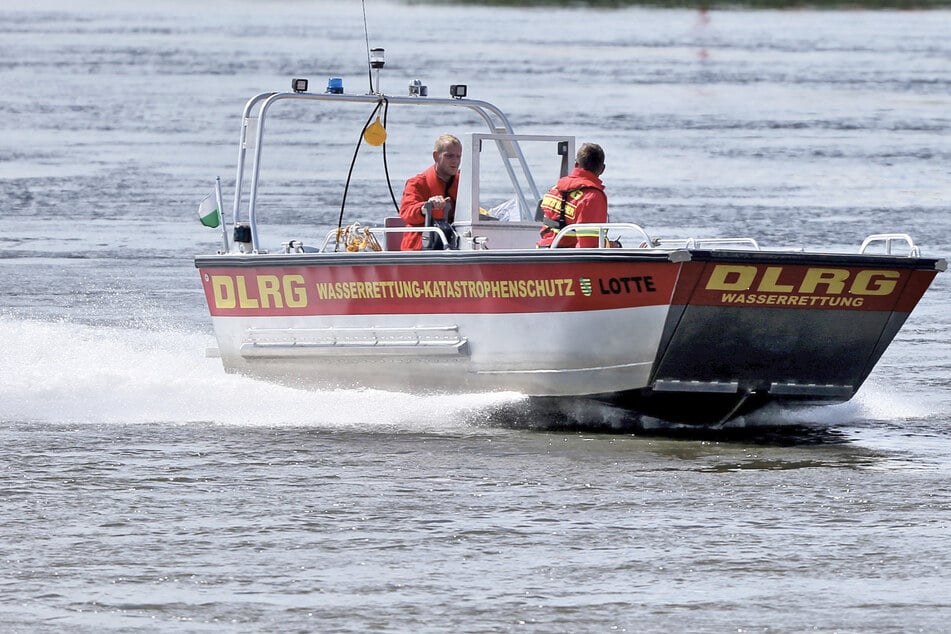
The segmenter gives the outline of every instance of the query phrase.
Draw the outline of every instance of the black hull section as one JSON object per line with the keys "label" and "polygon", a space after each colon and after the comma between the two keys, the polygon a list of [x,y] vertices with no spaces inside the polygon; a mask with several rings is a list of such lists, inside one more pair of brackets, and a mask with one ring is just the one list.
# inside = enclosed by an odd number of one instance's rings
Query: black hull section
{"label": "black hull section", "polygon": [[669,311],[648,388],[607,396],[606,400],[631,411],[671,421],[705,425],[723,423],[771,404],[789,407],[846,402],[855,395],[908,317],[943,262],[909,258],[833,257],[817,255],[694,251],[684,268]]}
{"label": "black hull section", "polygon": [[747,413],[770,402],[794,403],[845,402],[854,396],[907,318],[907,313],[871,312],[811,311],[758,308],[741,309],[705,306],[684,306],[672,313],[652,375],[652,390],[639,394],[640,408],[667,412],[678,418],[698,421],[727,418]]}

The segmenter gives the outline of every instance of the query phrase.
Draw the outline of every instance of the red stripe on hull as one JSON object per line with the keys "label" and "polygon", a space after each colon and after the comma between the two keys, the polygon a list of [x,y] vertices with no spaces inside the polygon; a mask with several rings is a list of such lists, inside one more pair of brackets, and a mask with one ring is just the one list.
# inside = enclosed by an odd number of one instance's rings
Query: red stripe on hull
{"label": "red stripe on hull", "polygon": [[408,265],[344,266],[231,267],[200,269],[207,304],[213,316],[280,316],[414,314],[485,314],[569,312],[665,305],[670,302],[681,264],[666,262],[522,264],[504,263],[431,266]]}

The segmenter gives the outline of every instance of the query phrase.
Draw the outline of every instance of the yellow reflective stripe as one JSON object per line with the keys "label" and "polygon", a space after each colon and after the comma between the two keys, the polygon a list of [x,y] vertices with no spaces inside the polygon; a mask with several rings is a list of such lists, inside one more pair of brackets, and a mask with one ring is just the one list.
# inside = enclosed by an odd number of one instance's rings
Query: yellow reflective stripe
{"label": "yellow reflective stripe", "polygon": [[[544,195],[540,204],[543,210],[549,211],[554,215],[556,219],[561,216],[562,198],[559,196],[554,196],[549,192]],[[579,189],[577,190],[571,190],[568,195],[568,199],[564,201],[565,205],[565,219],[574,219],[577,206],[577,202],[584,194],[583,190]]]}

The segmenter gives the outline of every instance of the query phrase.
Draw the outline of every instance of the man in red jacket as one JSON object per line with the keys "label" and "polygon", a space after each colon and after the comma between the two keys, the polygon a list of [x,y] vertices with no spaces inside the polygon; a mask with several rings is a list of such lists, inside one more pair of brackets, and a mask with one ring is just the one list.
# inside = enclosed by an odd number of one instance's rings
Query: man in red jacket
{"label": "man in red jacket", "polygon": [[[424,171],[408,180],[404,188],[399,211],[401,218],[410,226],[424,226],[426,222],[426,210],[430,210],[433,220],[442,220],[450,224],[453,222],[458,188],[458,173],[462,155],[462,144],[455,136],[444,134],[437,139],[434,146],[433,155],[434,164]],[[401,250],[422,250],[422,234],[417,232],[407,232],[402,235]]]}
{"label": "man in red jacket", "polygon": [[[555,186],[547,192],[539,204],[543,225],[540,239],[537,243],[537,247],[549,247],[559,231],[567,225],[581,223],[603,223],[608,222],[607,199],[600,176],[605,168],[603,149],[598,144],[585,143],[577,150],[574,170],[566,176],[559,179]],[[589,234],[582,233],[567,235],[559,242],[558,247],[599,247],[598,231],[594,231]]]}

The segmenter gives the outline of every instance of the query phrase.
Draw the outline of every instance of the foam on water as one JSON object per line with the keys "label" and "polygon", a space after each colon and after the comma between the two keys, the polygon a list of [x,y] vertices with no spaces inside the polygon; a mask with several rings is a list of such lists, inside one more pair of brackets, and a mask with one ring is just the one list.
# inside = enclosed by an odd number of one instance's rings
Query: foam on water
{"label": "foam on water", "polygon": [[[253,426],[306,426],[332,430],[346,429],[454,433],[489,426],[544,428],[552,424],[623,430],[631,428],[629,413],[606,405],[568,401],[558,411],[534,412],[527,409],[524,396],[514,393],[435,395],[424,396],[365,389],[341,390],[301,390],[225,373],[219,359],[205,357],[205,350],[215,342],[208,335],[178,330],[86,325],[65,321],[55,322],[0,316],[0,335],[7,344],[9,361],[0,367],[0,420],[84,424],[115,423],[205,423]],[[869,421],[920,419],[935,413],[924,401],[889,392],[886,385],[876,384],[864,388],[855,399],[845,404],[803,408],[769,407],[728,424],[732,427],[759,427],[812,424],[822,426],[860,426]],[[645,426],[654,429],[670,426],[662,420]]]}
{"label": "foam on water", "polygon": [[[7,342],[8,362],[0,366],[0,420],[86,424],[135,422],[192,423],[198,422],[234,425],[311,426],[328,429],[362,429],[454,432],[464,430],[472,412],[521,399],[517,394],[418,396],[369,390],[306,391],[224,373],[219,359],[205,357],[204,350],[215,342],[204,335],[195,333],[95,326],[0,317],[0,335]],[[434,421],[433,410],[441,413]]]}
{"label": "foam on water", "polygon": [[893,391],[888,386],[877,381],[870,381],[862,387],[853,399],[845,403],[804,407],[791,407],[769,406],[744,418],[746,422],[753,425],[767,425],[779,422],[786,424],[807,424],[847,426],[862,425],[871,421],[880,421],[923,418],[938,413],[924,401],[917,399],[911,399],[907,396]]}

